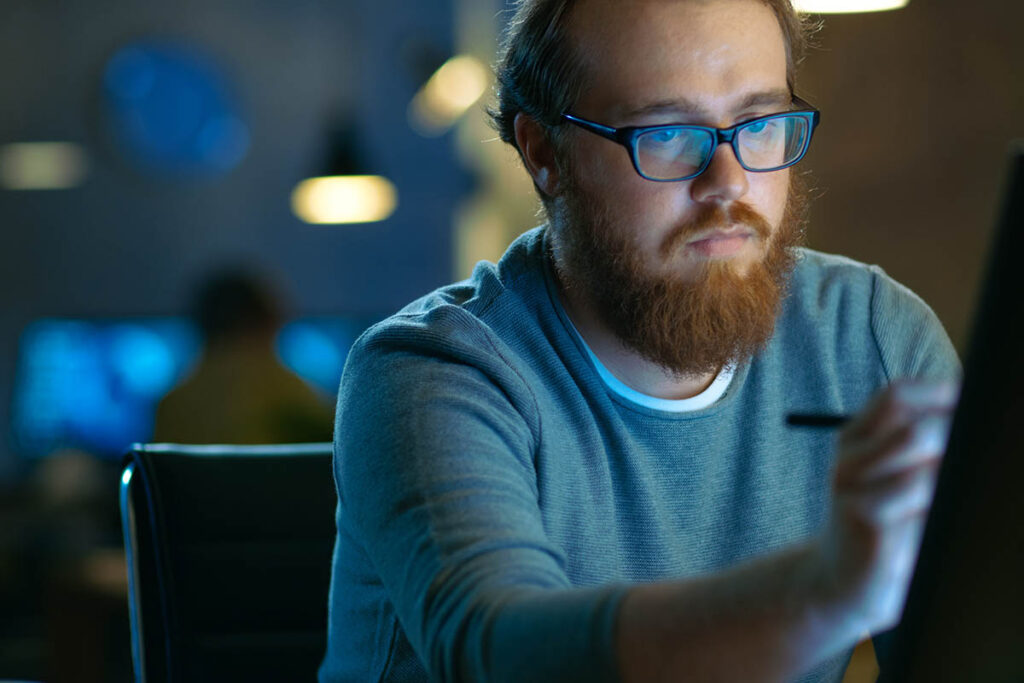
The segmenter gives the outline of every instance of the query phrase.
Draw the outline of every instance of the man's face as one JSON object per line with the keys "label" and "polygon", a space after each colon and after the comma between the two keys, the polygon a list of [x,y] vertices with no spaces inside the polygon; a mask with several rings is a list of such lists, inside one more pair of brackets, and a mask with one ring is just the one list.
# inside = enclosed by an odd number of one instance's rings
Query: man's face
{"label": "man's face", "polygon": [[[679,375],[699,375],[752,352],[770,335],[783,280],[792,263],[787,250],[799,239],[797,198],[788,207],[789,169],[766,173],[746,172],[727,145],[719,146],[704,174],[687,181],[659,183],[638,176],[624,147],[580,129],[570,129],[565,139],[567,157],[561,191],[553,206],[555,260],[564,285],[591,299],[599,315],[625,344]],[[585,84],[573,114],[615,127],[684,123],[726,127],[748,119],[786,109],[790,102],[783,35],[773,12],[758,0],[585,0],[576,5],[569,19],[569,34],[582,58]]]}

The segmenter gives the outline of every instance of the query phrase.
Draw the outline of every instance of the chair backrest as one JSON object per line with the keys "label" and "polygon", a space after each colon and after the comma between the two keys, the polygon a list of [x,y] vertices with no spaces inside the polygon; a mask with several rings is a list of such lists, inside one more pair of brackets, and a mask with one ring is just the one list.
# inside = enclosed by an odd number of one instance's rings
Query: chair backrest
{"label": "chair backrest", "polygon": [[239,680],[250,681],[313,681],[326,647],[327,605],[335,530],[334,517],[336,502],[331,465],[330,443],[271,446],[186,446],[171,444],[135,444],[125,457],[120,499],[128,572],[133,664],[136,680],[157,683]]}

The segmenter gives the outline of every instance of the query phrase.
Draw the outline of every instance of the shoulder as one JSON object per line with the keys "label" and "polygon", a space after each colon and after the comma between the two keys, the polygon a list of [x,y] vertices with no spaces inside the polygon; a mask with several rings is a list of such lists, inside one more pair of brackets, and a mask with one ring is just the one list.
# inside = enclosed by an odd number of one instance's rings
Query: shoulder
{"label": "shoulder", "polygon": [[799,248],[797,263],[794,269],[790,287],[791,294],[805,304],[812,303],[821,308],[831,308],[869,303],[875,280],[880,274],[888,280],[880,268],[866,264],[844,256],[826,253],[806,248]]}
{"label": "shoulder", "polygon": [[341,403],[358,392],[359,400],[367,400],[367,388],[375,395],[406,404],[420,403],[461,391],[480,401],[502,402],[527,415],[535,413],[535,398],[524,375],[524,361],[516,347],[520,337],[535,334],[538,300],[545,295],[543,280],[543,232],[534,229],[517,239],[498,263],[480,262],[469,279],[440,288],[415,301],[388,318],[371,327],[356,340],[349,354],[341,384]]}
{"label": "shoulder", "polygon": [[824,253],[809,249],[800,249],[798,262],[793,273],[784,316],[788,324],[830,336],[845,352],[876,353],[888,380],[908,376],[927,376],[950,377],[959,373],[959,362],[950,340],[936,314],[920,296],[888,275],[880,266],[867,264],[842,256]]}
{"label": "shoulder", "polygon": [[401,348],[407,350],[417,348],[427,353],[479,355],[497,353],[508,335],[503,332],[510,317],[531,315],[538,299],[545,296],[543,280],[544,256],[543,231],[535,228],[515,240],[497,264],[485,261],[479,262],[469,278],[437,289],[407,305],[393,315],[368,329],[357,342],[352,351],[357,353]]}
{"label": "shoulder", "polygon": [[921,319],[935,318],[931,308],[915,293],[891,277],[879,266],[866,264],[847,257],[801,248],[790,284],[790,300],[805,309],[822,315],[839,316],[851,320],[859,315],[866,321],[876,318],[890,317],[894,314],[906,314]]}

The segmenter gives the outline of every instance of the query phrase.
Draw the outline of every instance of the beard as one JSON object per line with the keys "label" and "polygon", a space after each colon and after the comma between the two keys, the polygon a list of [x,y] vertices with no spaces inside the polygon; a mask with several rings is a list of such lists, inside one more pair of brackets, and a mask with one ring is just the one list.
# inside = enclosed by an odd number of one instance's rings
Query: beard
{"label": "beard", "polygon": [[765,218],[748,204],[736,202],[727,207],[705,205],[694,219],[671,230],[658,247],[658,255],[668,261],[694,234],[712,228],[743,227],[753,231],[763,253],[741,272],[728,260],[705,260],[694,278],[669,271],[654,272],[630,236],[617,229],[607,211],[570,181],[552,211],[555,270],[561,284],[574,297],[591,303],[599,320],[628,348],[678,378],[698,378],[745,361],[763,349],[773,334],[775,322],[796,258],[795,248],[802,243],[807,193],[795,175],[791,180],[784,215],[777,229],[773,231]]}

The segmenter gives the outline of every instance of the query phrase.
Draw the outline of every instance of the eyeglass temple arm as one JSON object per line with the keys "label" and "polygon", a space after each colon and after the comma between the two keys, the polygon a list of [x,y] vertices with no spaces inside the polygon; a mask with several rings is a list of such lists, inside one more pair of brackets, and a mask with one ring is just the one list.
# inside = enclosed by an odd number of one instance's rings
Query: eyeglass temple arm
{"label": "eyeglass temple arm", "polygon": [[561,117],[584,129],[613,141],[621,141],[623,137],[620,131],[614,128],[580,118],[564,112]]}
{"label": "eyeglass temple arm", "polygon": [[793,105],[797,107],[796,111],[809,111],[814,113],[813,126],[816,127],[820,122],[820,111],[813,105],[805,100],[794,94],[792,100]]}

